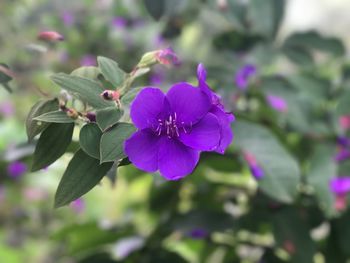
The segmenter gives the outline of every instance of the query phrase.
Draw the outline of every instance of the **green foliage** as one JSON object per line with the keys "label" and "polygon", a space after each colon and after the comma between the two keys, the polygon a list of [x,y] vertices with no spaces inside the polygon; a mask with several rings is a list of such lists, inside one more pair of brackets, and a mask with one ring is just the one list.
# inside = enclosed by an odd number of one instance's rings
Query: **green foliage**
{"label": "green foliage", "polygon": [[98,125],[102,131],[105,131],[110,128],[118,122],[122,116],[123,112],[119,109],[115,107],[111,107],[103,109],[97,111],[96,114],[96,121]]}
{"label": "green foliage", "polygon": [[273,135],[269,130],[259,125],[243,121],[235,122],[234,129],[237,144],[243,151],[251,153],[254,155],[266,174],[259,182],[259,187],[268,195],[282,202],[289,203],[293,202],[297,194],[297,185],[299,181],[300,171],[298,164],[295,160],[284,148]]}
{"label": "green foliage", "polygon": [[74,121],[74,119],[70,118],[65,112],[61,111],[51,111],[53,112],[48,112],[34,118],[35,121],[38,121],[52,123],[73,123]]}
{"label": "green foliage", "polygon": [[58,186],[55,197],[55,202],[54,206],[57,208],[68,204],[86,193],[98,184],[112,166],[113,163],[109,162],[104,163],[100,165],[98,160],[89,156],[82,150],[78,150],[73,157],[69,163],[65,172]]}
{"label": "green foliage", "polygon": [[102,74],[105,78],[107,80],[116,88],[120,86],[124,81],[125,77],[125,72],[121,70],[116,62],[108,58],[102,57],[98,57],[97,60],[98,60],[98,64]]}

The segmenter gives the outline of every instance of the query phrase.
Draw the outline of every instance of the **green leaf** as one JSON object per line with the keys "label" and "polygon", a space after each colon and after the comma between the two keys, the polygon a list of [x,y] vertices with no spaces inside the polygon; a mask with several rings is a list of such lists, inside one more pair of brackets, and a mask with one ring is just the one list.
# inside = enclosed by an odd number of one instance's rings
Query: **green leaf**
{"label": "green leaf", "polygon": [[33,160],[32,171],[36,171],[44,168],[48,166],[54,162],[64,154],[67,148],[71,142],[72,137],[74,128],[74,123],[51,123],[44,131],[41,135],[35,149]]}
{"label": "green leaf", "polygon": [[111,167],[113,163],[105,163],[100,165],[98,160],[88,155],[82,150],[80,149],[73,157],[69,163],[67,168],[60,182],[55,195],[55,201],[54,205],[56,209],[57,208],[68,204],[74,200],[80,197],[86,193],[99,183],[102,178],[104,177]]}
{"label": "green leaf", "polygon": [[99,56],[97,59],[99,67],[101,71],[103,76],[116,88],[120,86],[124,81],[125,76],[125,72],[119,68],[118,63],[108,58]]}
{"label": "green leaf", "polygon": [[336,107],[336,112],[339,116],[342,115],[346,115],[350,114],[350,90],[345,90],[341,95],[338,100],[337,109]]}
{"label": "green leaf", "polygon": [[123,96],[122,96],[121,100],[121,104],[124,106],[129,106],[130,104],[141,90],[143,88],[141,87],[137,88],[134,88],[132,89]]}
{"label": "green leaf", "polygon": [[328,217],[336,215],[336,210],[334,208],[334,197],[329,188],[329,180],[337,174],[337,166],[334,160],[335,148],[327,145],[317,145],[315,149],[312,157],[310,161],[310,167],[306,178],[308,182],[313,188],[317,199],[321,208],[322,208]]}
{"label": "green leaf", "polygon": [[49,126],[49,123],[45,123],[34,120],[34,118],[39,116],[45,113],[58,110],[59,106],[58,100],[55,98],[56,99],[49,100],[45,100],[37,102],[30,110],[26,120],[26,130],[28,138],[30,142],[36,135],[40,133],[44,130]]}
{"label": "green leaf", "polygon": [[58,85],[65,89],[73,95],[95,108],[100,109],[113,106],[113,102],[104,100],[100,95],[104,90],[102,86],[98,82],[88,79],[76,76],[68,75],[63,73],[59,73],[52,76],[52,80]]}
{"label": "green leaf", "polygon": [[273,219],[273,229],[275,239],[278,247],[291,250],[289,252],[291,259],[287,262],[296,263],[308,263],[313,262],[314,255],[315,251],[315,245],[309,234],[311,229],[308,227],[307,223],[300,214],[299,215],[297,210],[291,207],[286,208],[281,210],[274,214]]}
{"label": "green leaf", "polygon": [[39,121],[47,122],[52,123],[73,123],[75,120],[69,117],[66,112],[60,111],[53,111],[51,112],[45,113],[39,116],[34,118],[34,120]]}
{"label": "green leaf", "polygon": [[292,35],[285,40],[284,46],[289,47],[299,47],[309,49],[317,49],[317,50],[332,54],[335,56],[343,56],[345,53],[345,48],[343,43],[339,39],[332,37],[326,37],[321,35],[315,31],[304,32],[296,33]]}
{"label": "green leaf", "polygon": [[2,63],[0,63],[0,84],[3,84],[8,82],[12,80],[13,78],[13,74],[12,72],[6,64]]}
{"label": "green leaf", "polygon": [[100,159],[100,141],[102,134],[102,132],[96,123],[88,123],[82,127],[79,137],[79,142],[81,147],[84,151],[86,153],[92,157],[96,159]]}
{"label": "green leaf", "polygon": [[259,125],[244,121],[238,121],[234,124],[235,142],[242,150],[253,154],[265,172],[265,176],[259,180],[259,186],[263,192],[281,202],[288,203],[292,203],[297,194],[297,185],[299,181],[300,172],[298,164],[295,160],[284,148],[277,140],[271,132],[264,127]]}
{"label": "green leaf", "polygon": [[257,0],[250,1],[252,30],[257,33],[264,35],[271,38],[275,36],[278,30],[282,20],[284,14],[285,6],[285,0],[263,0],[265,1]]}
{"label": "green leaf", "polygon": [[164,14],[166,10],[166,0],[144,0],[144,3],[146,8],[149,13],[155,20],[159,20]]}
{"label": "green leaf", "polygon": [[101,163],[115,161],[126,157],[123,150],[124,142],[135,130],[135,128],[132,124],[126,123],[119,123],[109,130],[105,132],[102,136],[100,144]]}
{"label": "green leaf", "polygon": [[284,47],[282,51],[284,51],[283,52],[289,60],[296,64],[304,67],[308,67],[314,65],[314,59],[310,51],[307,49],[303,47],[295,46],[297,47],[292,46],[294,47]]}
{"label": "green leaf", "polygon": [[123,114],[123,112],[119,109],[115,107],[110,107],[108,108],[96,111],[96,122],[103,132],[104,131],[109,128],[116,124],[119,121]]}
{"label": "green leaf", "polygon": [[85,78],[90,79],[96,80],[98,79],[98,75],[101,74],[100,69],[94,66],[82,66],[84,67],[80,67],[71,72],[71,75]]}

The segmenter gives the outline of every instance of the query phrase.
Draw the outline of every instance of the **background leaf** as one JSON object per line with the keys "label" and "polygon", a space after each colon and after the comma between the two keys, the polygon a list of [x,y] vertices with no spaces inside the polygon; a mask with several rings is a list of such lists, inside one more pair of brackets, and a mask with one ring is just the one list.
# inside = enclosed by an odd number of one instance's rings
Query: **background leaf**
{"label": "background leaf", "polygon": [[300,174],[298,163],[294,159],[277,140],[271,132],[264,127],[259,125],[244,121],[238,121],[234,124],[235,142],[242,150],[253,154],[265,172],[265,176],[259,181],[259,186],[265,194],[282,202],[292,203],[297,194],[297,186]]}

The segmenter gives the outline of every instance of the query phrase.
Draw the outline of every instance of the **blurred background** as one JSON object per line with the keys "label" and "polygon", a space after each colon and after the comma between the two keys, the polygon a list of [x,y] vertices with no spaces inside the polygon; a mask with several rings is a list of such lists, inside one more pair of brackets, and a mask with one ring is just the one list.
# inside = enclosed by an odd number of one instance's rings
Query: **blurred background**
{"label": "blurred background", "polygon": [[[12,263],[89,262],[263,262],[334,263],[349,262],[350,250],[350,216],[347,208],[337,209],[333,193],[328,188],[329,178],[337,173],[316,177],[330,167],[318,167],[312,180],[305,179],[318,143],[332,144],[336,148],[336,137],[346,134],[344,126],[338,126],[337,119],[349,112],[345,100],[342,113],[332,111],[349,87],[350,69],[348,64],[350,41],[350,0],[199,0],[191,1],[179,0],[167,1],[145,0],[83,0],[79,1],[55,0],[0,0],[0,84],[0,159],[0,262]],[[224,156],[206,155],[194,174],[179,182],[166,182],[158,175],[145,174],[130,165],[119,169],[115,180],[105,178],[97,187],[67,207],[53,210],[54,192],[72,154],[68,153],[46,169],[31,174],[30,169],[35,143],[28,143],[25,128],[25,119],[32,105],[40,99],[57,96],[61,90],[50,81],[50,75],[57,72],[69,73],[79,67],[96,65],[96,56],[101,55],[116,60],[125,71],[130,72],[145,52],[171,47],[180,59],[182,65],[172,68],[156,65],[148,75],[136,82],[138,86],[154,85],[166,89],[179,80],[196,83],[196,65],[201,62],[207,67],[209,83],[222,97],[228,110],[233,111],[236,116],[268,127],[298,163],[301,175],[291,196],[278,189],[289,179],[274,185],[261,185],[252,173],[249,158],[245,160],[240,153],[242,131],[238,131],[228,153]],[[254,73],[247,84],[240,84],[236,74],[248,65],[254,66]],[[63,41],[39,39],[38,35],[44,31],[55,31],[64,37]],[[348,166],[341,170],[346,176]],[[271,156],[271,162],[279,162]]]}

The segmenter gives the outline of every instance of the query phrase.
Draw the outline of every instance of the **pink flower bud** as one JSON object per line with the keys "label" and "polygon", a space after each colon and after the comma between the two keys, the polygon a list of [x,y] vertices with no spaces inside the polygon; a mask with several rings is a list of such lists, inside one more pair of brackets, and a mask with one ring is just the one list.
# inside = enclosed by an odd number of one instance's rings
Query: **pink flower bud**
{"label": "pink flower bud", "polygon": [[176,66],[180,64],[180,62],[177,55],[175,53],[171,48],[165,48],[167,49],[158,50],[155,55],[156,60],[161,64],[166,65],[174,65]]}
{"label": "pink flower bud", "polygon": [[103,99],[108,100],[119,101],[120,97],[120,95],[119,91],[111,90],[106,90],[104,91],[100,94],[102,98],[105,98]]}
{"label": "pink flower bud", "polygon": [[43,31],[38,34],[38,39],[43,41],[52,42],[63,41],[64,39],[64,37],[60,34],[58,32],[52,31]]}

